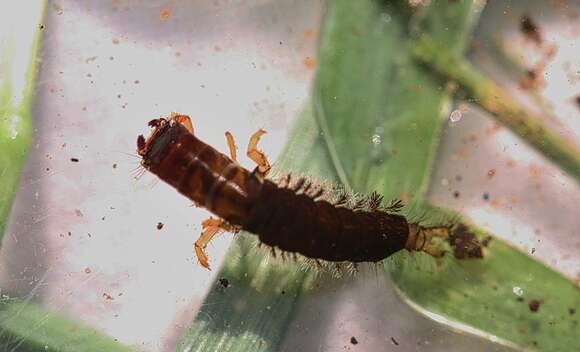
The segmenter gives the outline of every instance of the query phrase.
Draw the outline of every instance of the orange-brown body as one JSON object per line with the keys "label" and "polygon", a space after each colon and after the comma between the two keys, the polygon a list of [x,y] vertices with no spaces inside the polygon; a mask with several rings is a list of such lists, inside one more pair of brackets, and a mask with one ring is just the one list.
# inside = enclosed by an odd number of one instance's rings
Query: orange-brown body
{"label": "orange-brown body", "polygon": [[[402,249],[424,250],[440,256],[441,252],[429,246],[432,237],[449,237],[448,227],[424,228],[407,222],[404,216],[393,213],[396,207],[381,207],[382,196],[374,194],[351,206],[347,206],[345,196],[334,202],[320,198],[322,190],[311,192],[310,184],[301,178],[293,187],[283,187],[263,177],[259,166],[269,167],[264,155],[259,151],[249,148],[248,155],[257,154],[256,160],[261,161],[255,171],[251,172],[241,167],[238,163],[195,137],[189,118],[183,115],[176,115],[169,119],[155,119],[148,124],[155,128],[147,140],[140,135],[137,142],[143,166],[200,206],[204,207],[225,221],[225,226],[222,220],[205,221],[205,226],[210,227],[196,243],[196,252],[202,265],[209,268],[203,248],[220,227],[246,230],[257,235],[262,243],[292,253],[298,253],[310,258],[336,262],[377,262]],[[232,140],[230,149],[235,150]],[[257,143],[257,137],[250,145]],[[181,119],[188,123],[179,123]]]}
{"label": "orange-brown body", "polygon": [[156,128],[146,142],[142,136],[138,141],[138,152],[143,158],[143,166],[197,204],[206,208],[230,224],[257,234],[262,242],[289,252],[296,252],[311,258],[333,261],[379,261],[404,248],[409,235],[409,227],[404,217],[374,208],[370,210],[356,209],[335,205],[325,200],[317,200],[305,194],[297,194],[299,189],[281,188],[270,180],[259,177],[257,173],[248,171],[225,155],[198,139],[183,126],[172,120],[158,119],[149,124]]}

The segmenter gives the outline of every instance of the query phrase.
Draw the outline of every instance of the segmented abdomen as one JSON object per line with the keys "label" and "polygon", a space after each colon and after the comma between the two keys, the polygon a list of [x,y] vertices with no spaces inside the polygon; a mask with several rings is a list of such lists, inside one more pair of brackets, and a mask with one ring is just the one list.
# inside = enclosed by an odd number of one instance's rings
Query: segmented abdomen
{"label": "segmented abdomen", "polygon": [[345,207],[334,205],[325,200],[315,200],[304,194],[298,194],[290,189],[280,188],[271,181],[266,180],[247,220],[242,226],[246,230],[257,234],[261,242],[288,252],[297,252],[307,257],[329,261],[377,262],[404,248],[409,235],[409,226],[404,217],[381,210],[355,210]]}

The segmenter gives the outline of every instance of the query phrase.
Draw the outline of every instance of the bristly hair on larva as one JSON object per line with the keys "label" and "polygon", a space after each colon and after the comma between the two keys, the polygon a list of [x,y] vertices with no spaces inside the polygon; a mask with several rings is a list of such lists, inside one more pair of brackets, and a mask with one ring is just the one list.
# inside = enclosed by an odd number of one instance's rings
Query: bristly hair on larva
{"label": "bristly hair on larva", "polygon": [[[434,219],[425,213],[415,213],[410,224],[415,224],[418,233],[430,233],[431,237],[418,240],[416,246],[413,250],[422,252],[432,257],[441,259],[448,253],[453,255],[456,259],[483,258],[483,253],[481,244],[475,235],[469,231],[467,227],[460,222],[458,216],[450,215],[440,218]],[[288,173],[277,177],[275,181],[280,187],[292,189],[298,194],[304,194],[317,201],[323,200],[340,207],[362,212],[375,212],[398,213],[405,206],[400,199],[394,199],[385,204],[384,197],[376,192],[365,194],[353,192],[341,185],[315,179],[309,176]],[[360,268],[359,263],[350,261],[332,262],[315,258],[310,258],[295,252],[291,253],[263,244],[259,240],[254,242],[256,248],[267,255],[272,263],[284,264],[290,262],[298,265],[301,270],[312,273],[318,276],[327,275],[336,278],[352,276],[358,273]],[[392,256],[371,264],[378,268],[397,260],[401,261],[401,256]],[[439,241],[433,241],[436,237]]]}
{"label": "bristly hair on larva", "polygon": [[404,249],[411,251],[424,252],[435,257],[442,257],[447,251],[440,243],[444,242],[451,246],[456,257],[462,259],[483,257],[481,246],[474,235],[466,229],[448,225],[442,226],[425,226],[416,222],[411,222],[399,212],[403,205],[398,199],[384,206],[382,196],[375,192],[368,195],[353,193],[340,186],[327,186],[309,177],[286,175],[275,182],[266,177],[271,168],[265,154],[257,148],[259,138],[267,132],[260,129],[251,136],[246,155],[258,165],[252,172],[237,164],[235,143],[231,134],[225,133],[231,158],[204,143],[194,135],[191,121],[187,115],[172,114],[170,118],[161,118],[150,121],[148,125],[154,129],[148,138],[141,136],[137,137],[137,152],[142,158],[141,165],[177,190],[196,204],[217,215],[217,219],[210,218],[202,222],[203,233],[195,243],[195,251],[201,265],[209,270],[209,260],[203,249],[218,232],[227,231],[235,233],[244,230],[257,236],[260,243],[271,248],[272,255],[309,258],[304,262],[320,267],[328,265],[336,268],[344,263],[347,272],[355,272],[358,264],[366,262],[377,263]]}

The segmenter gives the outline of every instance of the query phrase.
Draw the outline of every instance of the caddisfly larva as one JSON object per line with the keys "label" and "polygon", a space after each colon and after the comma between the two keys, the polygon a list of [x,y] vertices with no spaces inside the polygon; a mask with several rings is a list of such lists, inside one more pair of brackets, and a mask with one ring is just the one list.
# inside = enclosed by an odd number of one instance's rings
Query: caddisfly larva
{"label": "caddisfly larva", "polygon": [[279,249],[285,253],[296,253],[317,261],[358,263],[363,262],[378,262],[403,249],[426,252],[434,256],[441,256],[445,252],[436,244],[438,238],[446,240],[457,248],[463,246],[463,257],[482,257],[481,247],[473,235],[462,232],[463,236],[459,241],[449,226],[425,227],[408,222],[405,217],[396,212],[403,204],[394,201],[389,207],[382,204],[382,197],[376,193],[352,201],[347,193],[343,193],[331,201],[325,197],[325,190],[304,178],[293,179],[288,175],[277,183],[265,178],[271,168],[267,158],[257,147],[260,138],[266,131],[260,130],[251,137],[246,154],[258,165],[254,171],[248,171],[236,162],[236,149],[232,134],[226,133],[231,159],[200,140],[194,135],[190,117],[174,113],[170,118],[158,118],[148,123],[154,129],[146,140],[141,134],[137,140],[138,153],[142,158],[141,165],[197,204],[206,208],[220,218],[209,218],[202,223],[203,231],[200,237],[195,243],[195,251],[201,265],[209,269],[208,259],[203,249],[216,234],[222,231],[238,232],[242,229],[257,235],[261,243]]}

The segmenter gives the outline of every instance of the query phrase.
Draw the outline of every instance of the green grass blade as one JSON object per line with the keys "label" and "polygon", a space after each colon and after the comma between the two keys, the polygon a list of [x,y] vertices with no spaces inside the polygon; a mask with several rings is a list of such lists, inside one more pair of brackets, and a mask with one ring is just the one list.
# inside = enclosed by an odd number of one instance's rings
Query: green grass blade
{"label": "green grass blade", "polygon": [[427,35],[420,38],[414,51],[415,57],[444,79],[457,83],[460,89],[467,94],[469,98],[494,116],[496,120],[512,130],[516,134],[550,160],[567,172],[578,181],[580,181],[580,149],[576,143],[564,139],[557,133],[553,131],[544,123],[542,118],[520,103],[506,90],[479,72],[464,59],[444,50],[436,44]]}
{"label": "green grass blade", "polygon": [[[2,181],[0,185],[0,241],[3,235],[4,230],[16,189],[32,137],[31,105],[38,63],[38,52],[40,40],[40,29],[37,27],[43,11],[43,2],[38,2],[30,11],[29,16],[33,21],[21,21],[28,26],[27,30],[33,30],[29,38],[17,30],[17,26],[12,23],[17,16],[10,20],[4,16],[14,16],[13,11],[5,11],[0,17],[0,68],[0,177]],[[28,65],[21,65],[27,61]]]}
{"label": "green grass blade", "polygon": [[[335,0],[328,4],[311,107],[299,121],[282,159],[277,166],[283,170],[304,172],[333,181],[341,182],[360,192],[378,191],[388,198],[402,197],[411,203],[407,213],[427,212],[427,220],[441,216],[447,211],[437,210],[425,201],[438,144],[443,118],[448,115],[452,97],[431,73],[413,59],[414,38],[426,32],[454,53],[463,54],[478,11],[471,1],[435,1],[417,15],[403,2]],[[402,291],[423,308],[521,346],[554,351],[578,348],[576,316],[570,314],[580,304],[578,290],[570,281],[503,242],[494,239],[484,260],[465,262],[447,260],[439,262],[425,255],[402,253],[388,267]],[[275,351],[292,316],[293,306],[300,303],[300,294],[307,294],[311,276],[303,274],[293,265],[270,265],[265,257],[251,248],[252,236],[232,246],[219,277],[225,277],[234,284],[228,288],[213,287],[181,345],[180,351],[220,349],[226,351]],[[542,301],[539,312],[530,312],[529,305],[534,298]],[[513,293],[515,286],[525,291],[522,302]],[[282,290],[295,293],[293,297],[281,297]]]}
{"label": "green grass blade", "polygon": [[[271,264],[271,259],[265,251],[256,248],[255,237],[249,234],[242,234],[240,238],[231,246],[217,278],[227,279],[231,286],[225,288],[217,281],[210,290],[190,328],[178,346],[178,351],[218,350],[223,351],[277,351],[301,295],[311,282],[312,274],[305,272],[297,265],[291,262]],[[275,170],[290,170],[295,173],[300,172],[310,175],[323,176],[327,179],[336,181],[333,168],[327,153],[325,143],[319,133],[311,113],[308,110],[296,125],[282,158],[276,162]]]}
{"label": "green grass blade", "polygon": [[220,272],[220,278],[228,284],[215,283],[206,298],[196,318],[178,347],[177,351],[275,351],[277,346],[290,319],[293,307],[302,289],[306,275],[293,266],[283,267],[269,265],[263,254],[250,247],[255,245],[252,239],[243,236],[229,249],[228,258]]}
{"label": "green grass blade", "polygon": [[[336,167],[356,191],[376,190],[390,197],[402,197],[411,201],[415,212],[423,211],[427,219],[438,215],[423,199],[428,188],[443,117],[447,116],[450,96],[432,74],[414,61],[412,40],[416,34],[405,32],[410,24],[397,17],[385,24],[383,13],[396,13],[401,11],[374,1],[335,1],[329,13],[334,15],[323,39],[317,83],[319,106],[317,118],[328,142],[330,154],[340,155]],[[580,293],[573,283],[501,241],[495,240],[488,249],[488,256],[482,261],[438,263],[419,254],[412,263],[389,267],[393,272],[393,277],[404,292],[421,307],[522,346],[555,351],[579,347],[577,318],[567,312],[578,309]],[[473,10],[463,1],[461,10],[452,16],[445,15],[446,8],[454,12],[452,3],[434,2],[418,24],[420,38],[427,30],[435,42],[446,43],[446,53],[461,53],[465,47],[464,39],[472,27],[465,19]],[[530,312],[528,305],[534,299],[545,302],[538,313]],[[523,303],[515,300],[514,287],[521,287],[526,293]],[[374,133],[380,137],[381,143],[372,143]],[[377,34],[376,28],[384,29],[382,34]]]}
{"label": "green grass blade", "polygon": [[0,306],[0,349],[4,351],[33,352],[42,351],[65,352],[99,352],[103,351],[120,352],[128,352],[134,350],[117,342],[94,329],[70,320],[51,312],[47,311],[35,304],[3,297]]}

